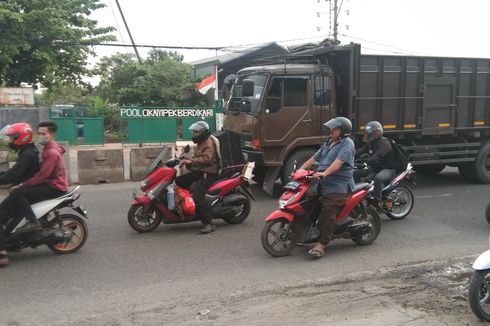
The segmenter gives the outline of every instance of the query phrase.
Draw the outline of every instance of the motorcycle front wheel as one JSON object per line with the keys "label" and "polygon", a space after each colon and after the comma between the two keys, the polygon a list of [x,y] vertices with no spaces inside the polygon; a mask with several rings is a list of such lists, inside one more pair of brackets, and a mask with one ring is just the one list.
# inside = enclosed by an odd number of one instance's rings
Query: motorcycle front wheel
{"label": "motorcycle front wheel", "polygon": [[[62,224],[62,228],[65,232],[67,231],[73,233],[69,241],[55,244],[49,244],[48,247],[54,252],[60,254],[66,254],[73,253],[77,251],[82,248],[86,241],[88,236],[88,230],[86,222],[80,217],[76,215],[70,214],[61,214],[60,216]],[[53,229],[60,230],[59,220],[56,218],[49,223],[48,227]]]}
{"label": "motorcycle front wheel", "polygon": [[482,320],[486,321],[490,321],[490,268],[485,270],[476,270],[473,274],[470,282],[469,291],[469,300],[471,309],[476,316]]}
{"label": "motorcycle front wheel", "polygon": [[388,196],[393,200],[392,207],[390,210],[386,210],[386,215],[392,219],[397,220],[402,219],[409,215],[409,214],[413,208],[414,204],[414,197],[412,191],[407,187],[403,186],[399,186],[393,190]]}
{"label": "motorcycle front wheel", "polygon": [[145,205],[141,204],[137,204],[139,205],[134,205],[129,209],[127,219],[128,217],[128,222],[132,229],[140,233],[145,233],[150,232],[156,229],[160,224],[162,220],[161,216],[156,211],[153,207],[149,207],[145,212]]}
{"label": "motorcycle front wheel", "polygon": [[296,246],[297,242],[296,236],[293,230],[292,225],[286,218],[281,218],[266,222],[262,230],[261,237],[262,246],[266,252],[275,257],[281,257],[289,255]]}

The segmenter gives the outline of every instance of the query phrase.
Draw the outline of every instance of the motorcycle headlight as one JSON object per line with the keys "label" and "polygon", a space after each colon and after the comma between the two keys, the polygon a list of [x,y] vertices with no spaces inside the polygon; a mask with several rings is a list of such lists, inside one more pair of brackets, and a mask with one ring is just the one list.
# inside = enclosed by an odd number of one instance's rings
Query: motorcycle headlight
{"label": "motorcycle headlight", "polygon": [[296,193],[290,197],[286,199],[279,199],[279,208],[282,209],[283,209],[297,198],[300,193],[298,192]]}

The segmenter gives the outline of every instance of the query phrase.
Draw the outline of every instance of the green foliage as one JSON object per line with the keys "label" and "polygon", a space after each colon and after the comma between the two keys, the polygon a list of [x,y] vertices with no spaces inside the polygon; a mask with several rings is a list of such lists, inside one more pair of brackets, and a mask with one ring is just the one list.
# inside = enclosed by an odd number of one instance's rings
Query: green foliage
{"label": "green foliage", "polygon": [[82,75],[87,75],[86,61],[89,55],[94,55],[93,44],[116,39],[109,33],[114,29],[111,27],[99,28],[96,21],[89,18],[91,12],[105,6],[100,0],[2,0],[0,6],[0,85],[9,86],[18,86],[23,82],[34,84],[39,82],[49,88],[54,85],[67,83],[80,84]]}
{"label": "green foliage", "polygon": [[121,105],[174,106],[199,105],[205,105],[205,98],[197,92],[195,84],[190,78],[192,67],[187,64],[183,63],[183,57],[177,53],[158,50],[151,50],[147,59],[140,64],[132,54],[117,54],[110,57],[103,57],[96,70],[96,74],[100,75],[101,81],[96,91],[101,97],[109,99],[111,103],[117,103]]}
{"label": "green foliage", "polygon": [[49,89],[41,94],[35,94],[35,101],[37,105],[46,106],[51,106],[57,104],[70,104],[76,106],[89,106],[93,101],[94,96],[94,92],[93,88],[89,85],[71,85],[54,85]]}

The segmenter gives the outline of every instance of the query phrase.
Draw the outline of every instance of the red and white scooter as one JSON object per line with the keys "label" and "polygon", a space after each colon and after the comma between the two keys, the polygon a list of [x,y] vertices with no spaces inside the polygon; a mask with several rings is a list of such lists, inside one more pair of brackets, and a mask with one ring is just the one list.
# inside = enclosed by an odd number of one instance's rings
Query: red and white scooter
{"label": "red and white scooter", "polygon": [[[145,177],[141,184],[142,195],[136,196],[136,190],[133,194],[134,200],[128,212],[128,223],[135,230],[139,232],[150,232],[157,228],[161,223],[168,224],[186,223],[200,220],[196,213],[195,205],[190,191],[179,187],[174,184],[180,160],[174,158],[163,164],[162,160],[170,149],[164,146],[161,152],[147,169]],[[254,163],[249,162],[239,167],[243,167],[242,173],[238,172],[228,176],[223,172],[221,178],[209,187],[205,198],[211,203],[213,218],[222,219],[230,224],[242,223],[249,215],[251,207],[250,199],[255,199],[250,191],[248,182],[252,175]],[[224,169],[235,168],[239,166],[233,166]],[[188,152],[188,146],[185,151]]]}
{"label": "red and white scooter", "polygon": [[[300,170],[293,172],[292,179],[285,187],[286,191],[279,198],[279,209],[275,211],[266,217],[266,223],[263,228],[261,236],[262,245],[266,252],[276,257],[289,255],[298,243],[315,243],[319,238],[318,219],[321,209],[317,194],[311,191],[315,179],[311,178],[315,171]],[[373,183],[358,183],[335,220],[333,239],[344,238],[351,239],[359,245],[368,245],[375,241],[380,232],[381,226],[380,216],[375,208],[367,205],[366,197],[374,188]]]}

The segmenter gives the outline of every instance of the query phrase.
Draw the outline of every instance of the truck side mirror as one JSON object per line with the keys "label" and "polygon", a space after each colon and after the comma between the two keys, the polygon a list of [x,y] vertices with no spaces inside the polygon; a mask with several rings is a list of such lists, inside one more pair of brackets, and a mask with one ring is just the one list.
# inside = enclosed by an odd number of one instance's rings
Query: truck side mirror
{"label": "truck side mirror", "polygon": [[245,97],[249,97],[254,95],[254,81],[250,79],[244,79],[242,83],[242,96]]}

